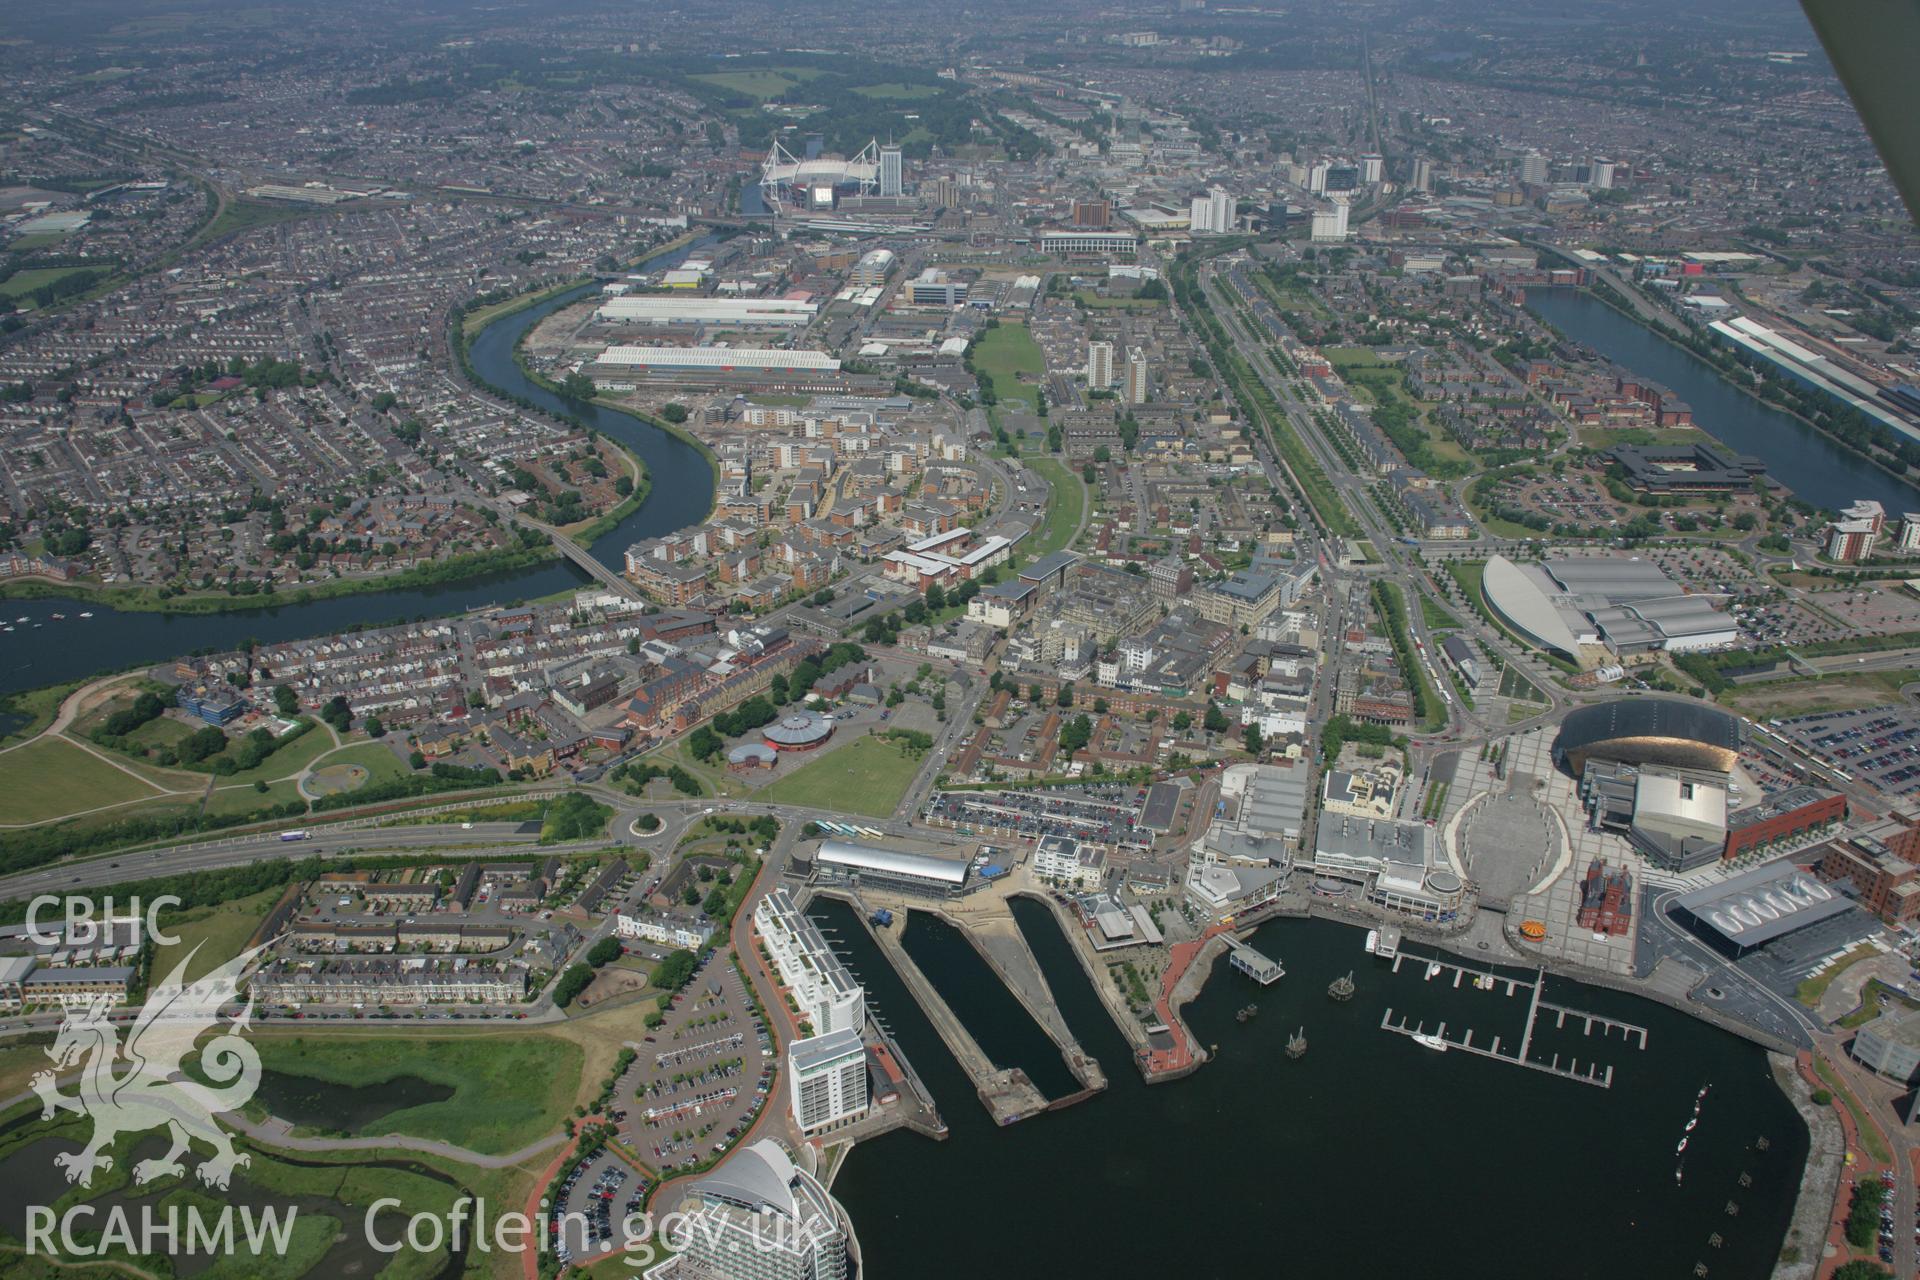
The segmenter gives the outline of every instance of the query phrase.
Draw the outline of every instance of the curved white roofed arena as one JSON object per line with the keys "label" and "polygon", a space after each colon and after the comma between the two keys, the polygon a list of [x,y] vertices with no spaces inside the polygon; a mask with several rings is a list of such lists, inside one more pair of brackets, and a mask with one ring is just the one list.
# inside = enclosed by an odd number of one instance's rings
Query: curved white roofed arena
{"label": "curved white roofed arena", "polygon": [[958,891],[965,883],[970,868],[967,862],[900,850],[883,848],[838,840],[825,840],[819,847],[814,859],[816,872],[832,879],[870,879],[900,888],[944,895]]}
{"label": "curved white roofed arena", "polygon": [[1580,642],[1543,583],[1504,556],[1497,555],[1487,560],[1482,579],[1482,594],[1489,608],[1503,623],[1526,640],[1550,651],[1577,658]]}

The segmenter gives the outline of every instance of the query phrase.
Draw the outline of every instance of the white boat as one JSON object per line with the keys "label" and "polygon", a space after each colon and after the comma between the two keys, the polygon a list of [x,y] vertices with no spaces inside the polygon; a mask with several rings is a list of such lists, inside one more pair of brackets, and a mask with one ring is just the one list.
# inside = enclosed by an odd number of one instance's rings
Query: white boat
{"label": "white boat", "polygon": [[66,620],[66,614],[59,612],[54,612],[49,616],[54,620]]}
{"label": "white boat", "polygon": [[15,620],[16,624],[22,624],[26,623],[30,620],[29,617],[22,615]]}
{"label": "white boat", "polygon": [[1676,1153],[1681,1153],[1685,1151],[1688,1145],[1689,1138],[1683,1137],[1680,1141],[1676,1149]]}
{"label": "white boat", "polygon": [[1365,941],[1365,951],[1369,954],[1373,954],[1377,951],[1379,939],[1379,930],[1368,930]]}
{"label": "white boat", "polygon": [[1683,1131],[1690,1134],[1696,1128],[1698,1121],[1697,1116],[1688,1121]]}
{"label": "white boat", "polygon": [[1438,1035],[1427,1033],[1415,1034],[1412,1038],[1416,1043],[1433,1050],[1443,1052],[1449,1048],[1448,1042]]}
{"label": "white boat", "polygon": [[95,615],[90,611],[83,611],[78,616],[83,619],[90,619]]}
{"label": "white boat", "polygon": [[1426,970],[1426,979],[1430,980],[1440,974],[1442,970],[1442,966],[1437,962],[1430,962]]}

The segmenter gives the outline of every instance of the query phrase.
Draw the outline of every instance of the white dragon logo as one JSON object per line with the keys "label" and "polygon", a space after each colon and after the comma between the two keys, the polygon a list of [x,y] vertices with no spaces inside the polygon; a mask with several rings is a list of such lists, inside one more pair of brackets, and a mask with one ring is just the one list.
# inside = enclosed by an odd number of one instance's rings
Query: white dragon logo
{"label": "white dragon logo", "polygon": [[[182,1065],[204,1033],[220,1024],[220,1009],[236,998],[239,984],[266,944],[244,953],[192,983],[183,984],[184,973],[198,947],[177,965],[165,982],[151,990],[123,1045],[109,1017],[114,1000],[104,995],[70,1007],[53,1044],[46,1051],[55,1066],[34,1075],[31,1086],[43,1101],[42,1119],[51,1119],[63,1109],[93,1119],[93,1136],[84,1149],[54,1157],[69,1182],[88,1187],[95,1169],[112,1169],[113,1158],[107,1151],[118,1135],[166,1127],[172,1143],[165,1156],[139,1161],[132,1170],[135,1184],[186,1172],[180,1160],[196,1138],[216,1152],[198,1165],[197,1175],[206,1186],[227,1189],[233,1169],[249,1163],[213,1118],[246,1104],[258,1086],[262,1070],[256,1049],[242,1037],[252,1014],[252,1000],[198,1054],[199,1074],[217,1088],[185,1075]],[[58,1073],[79,1065],[78,1095],[63,1095],[56,1087]]]}

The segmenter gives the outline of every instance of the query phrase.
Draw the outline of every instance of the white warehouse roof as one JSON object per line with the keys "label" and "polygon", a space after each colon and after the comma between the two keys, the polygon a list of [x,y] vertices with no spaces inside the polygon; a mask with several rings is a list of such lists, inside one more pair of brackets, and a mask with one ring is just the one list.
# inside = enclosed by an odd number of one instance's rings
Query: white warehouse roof
{"label": "white warehouse roof", "polygon": [[928,880],[956,886],[965,882],[967,863],[917,853],[873,847],[844,841],[828,840],[821,844],[817,857],[825,864]]}
{"label": "white warehouse roof", "polygon": [[838,359],[819,351],[708,346],[678,347],[608,346],[597,359],[600,364],[666,368],[742,369],[798,369],[836,372],[841,367]]}

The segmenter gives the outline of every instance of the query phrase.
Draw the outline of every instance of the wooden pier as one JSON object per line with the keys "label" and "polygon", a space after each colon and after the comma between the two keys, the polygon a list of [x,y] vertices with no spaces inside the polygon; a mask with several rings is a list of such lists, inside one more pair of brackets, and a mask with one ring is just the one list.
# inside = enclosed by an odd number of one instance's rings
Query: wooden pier
{"label": "wooden pier", "polygon": [[1279,961],[1269,958],[1247,943],[1227,933],[1225,940],[1230,950],[1229,959],[1230,966],[1252,978],[1262,985],[1270,985],[1285,975],[1285,970]]}
{"label": "wooden pier", "polygon": [[1466,967],[1443,958],[1415,956],[1403,951],[1395,957],[1393,968],[1397,973],[1404,959],[1426,967],[1427,981],[1451,976],[1451,985],[1457,989],[1470,974],[1477,989],[1513,997],[1523,989],[1528,992],[1529,1007],[1517,1049],[1502,1050],[1502,1038],[1496,1034],[1488,1044],[1474,1044],[1475,1033],[1470,1029],[1455,1038],[1448,1038],[1446,1021],[1440,1022],[1437,1029],[1429,1033],[1423,1023],[1410,1023],[1404,1018],[1396,1019],[1391,1007],[1384,1012],[1380,1029],[1409,1037],[1430,1035],[1442,1041],[1449,1050],[1458,1050],[1598,1087],[1611,1088],[1614,1066],[1571,1058],[1564,1063],[1557,1052],[1548,1062],[1532,1057],[1533,1035],[1543,1013],[1553,1015],[1555,1029],[1564,1028],[1570,1018],[1581,1024],[1584,1035],[1608,1038],[1617,1031],[1628,1046],[1644,1050],[1647,1044],[1646,1028],[1543,1000],[1544,970],[1538,971],[1531,981]]}

